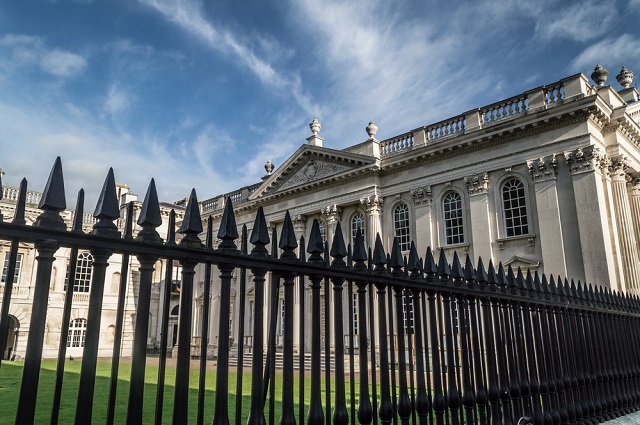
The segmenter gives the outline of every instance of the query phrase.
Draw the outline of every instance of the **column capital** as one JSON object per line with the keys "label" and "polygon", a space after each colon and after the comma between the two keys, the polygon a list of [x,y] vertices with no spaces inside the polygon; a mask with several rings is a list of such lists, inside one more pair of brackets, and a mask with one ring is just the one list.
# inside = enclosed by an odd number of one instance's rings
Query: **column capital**
{"label": "column capital", "polygon": [[324,217],[328,224],[330,224],[339,221],[342,214],[342,208],[335,204],[327,206],[321,209],[321,213]]}
{"label": "column capital", "polygon": [[613,181],[617,181],[618,182],[622,181],[626,182],[628,177],[626,171],[629,166],[627,160],[624,156],[620,156],[611,159],[607,165],[609,175]]}
{"label": "column capital", "polygon": [[306,229],[306,225],[307,217],[306,215],[299,214],[295,214],[291,216],[293,227],[295,232],[298,237],[304,234]]}
{"label": "column capital", "polygon": [[360,199],[360,203],[365,207],[366,212],[370,214],[376,212],[381,213],[383,204],[383,198],[376,194],[374,195],[365,197]]}
{"label": "column capital", "polygon": [[464,182],[467,187],[468,191],[470,195],[486,194],[488,191],[489,177],[487,172],[481,174],[475,173],[472,175],[464,178]]}
{"label": "column capital", "polygon": [[410,191],[415,206],[419,206],[430,205],[432,200],[432,191],[430,185],[426,185],[412,190]]}
{"label": "column capital", "polygon": [[530,173],[532,177],[534,182],[545,181],[550,179],[554,179],[557,174],[557,166],[556,155],[554,154],[549,156],[527,161],[527,166]]}
{"label": "column capital", "polygon": [[627,183],[628,187],[629,195],[633,197],[639,197],[640,195],[640,174],[636,174],[632,175],[628,175],[628,179]]}
{"label": "column capital", "polygon": [[586,146],[588,147],[581,148],[571,151],[564,152],[565,161],[569,167],[572,174],[589,171],[606,166],[608,159],[604,153],[596,146]]}

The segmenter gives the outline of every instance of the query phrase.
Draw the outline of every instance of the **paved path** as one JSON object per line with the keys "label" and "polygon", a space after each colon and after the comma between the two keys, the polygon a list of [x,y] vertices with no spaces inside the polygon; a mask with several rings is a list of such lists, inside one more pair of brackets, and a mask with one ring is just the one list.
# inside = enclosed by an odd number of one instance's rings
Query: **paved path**
{"label": "paved path", "polygon": [[640,412],[636,412],[629,415],[609,421],[608,421],[603,424],[610,425],[640,425]]}

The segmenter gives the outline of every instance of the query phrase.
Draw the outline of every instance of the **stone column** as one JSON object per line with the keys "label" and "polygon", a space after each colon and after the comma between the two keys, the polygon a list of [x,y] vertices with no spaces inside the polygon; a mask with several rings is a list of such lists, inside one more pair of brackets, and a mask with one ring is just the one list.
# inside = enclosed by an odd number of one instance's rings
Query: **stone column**
{"label": "stone column", "polygon": [[[322,208],[322,213],[325,219],[326,225],[326,238],[330,251],[337,225],[340,220],[342,213],[342,208],[335,204]],[[325,298],[325,303],[329,303],[328,315],[324,313],[327,311],[323,308],[321,314],[325,314],[325,326],[328,320],[330,324],[329,329],[329,335],[330,347],[333,352],[334,348],[334,328],[333,311],[334,305],[333,290],[328,290],[328,298]],[[323,281],[322,295],[326,297],[327,292],[324,290],[324,286],[328,282]],[[323,345],[326,342],[324,334],[322,340]],[[327,261],[331,261],[330,257]]]}
{"label": "stone column", "polygon": [[633,222],[635,232],[635,236],[639,251],[640,253],[640,175],[634,175],[628,185],[628,191],[630,203],[631,210],[631,214]]}
{"label": "stone column", "polygon": [[536,208],[544,271],[548,274],[567,276],[567,268],[558,197],[557,184],[557,163],[555,154],[526,162],[534,183],[536,202]]}
{"label": "stone column", "polygon": [[611,287],[615,290],[616,276],[615,261],[611,242],[612,238],[607,213],[606,191],[603,182],[600,165],[605,159],[604,155],[597,147],[590,146],[564,153],[566,162],[570,170],[575,200],[576,216],[583,259],[585,282]]}
{"label": "stone column", "polygon": [[[293,330],[293,346],[294,352],[300,352],[301,343],[299,339],[300,325],[300,285],[304,284],[304,279],[300,277],[295,277],[294,296],[294,311],[293,315],[294,319]],[[306,227],[307,217],[303,215],[298,214],[292,216],[292,221],[298,244],[301,236],[305,235]],[[305,335],[310,332],[310,323],[306,323]],[[299,252],[300,247],[298,247],[298,256]],[[305,320],[306,322],[310,322],[309,320]]]}
{"label": "stone column", "polygon": [[609,166],[609,171],[611,179],[613,206],[616,219],[616,223],[619,240],[619,249],[624,277],[625,285],[623,289],[637,294],[640,289],[640,267],[638,263],[638,245],[637,245],[629,197],[627,193],[627,178],[626,169],[628,166],[624,158],[620,157],[612,160]]}
{"label": "stone column", "polygon": [[367,247],[374,247],[377,234],[380,234],[381,239],[383,237],[382,230],[382,216],[383,198],[376,194],[360,199],[361,205],[364,206],[366,214],[366,227],[365,242]]}
{"label": "stone column", "polygon": [[468,190],[469,196],[470,230],[465,230],[465,235],[472,248],[470,255],[476,262],[478,257],[482,258],[485,266],[493,256],[491,243],[493,239],[491,224],[490,219],[488,194],[489,180],[488,173],[480,174],[475,173],[471,176],[463,178]]}
{"label": "stone column", "polygon": [[432,213],[432,197],[431,186],[422,186],[411,191],[411,195],[414,203],[415,227],[416,240],[415,241],[416,247],[420,256],[423,256],[429,246],[433,248],[432,227],[433,218]]}

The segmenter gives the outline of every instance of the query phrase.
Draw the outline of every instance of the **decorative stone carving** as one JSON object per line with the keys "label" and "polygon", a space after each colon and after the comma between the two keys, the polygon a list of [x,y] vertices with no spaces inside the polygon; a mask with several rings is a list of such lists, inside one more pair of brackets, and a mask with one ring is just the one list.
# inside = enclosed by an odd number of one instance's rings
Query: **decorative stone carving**
{"label": "decorative stone carving", "polygon": [[361,204],[365,207],[367,213],[376,212],[381,212],[383,204],[383,198],[375,194],[374,195],[365,197],[360,199]]}
{"label": "decorative stone carving", "polygon": [[310,160],[305,164],[290,178],[283,183],[280,187],[280,189],[285,189],[296,186],[301,185],[333,175],[351,169],[348,166],[340,164],[327,162],[316,160]]}
{"label": "decorative stone carving", "polygon": [[597,167],[602,167],[607,161],[607,159],[603,152],[597,147],[593,146],[588,146],[584,148],[579,148],[573,151],[564,152],[565,161],[569,167],[572,174],[590,171]]}
{"label": "decorative stone carving", "polygon": [[626,170],[628,167],[628,163],[626,157],[620,156],[622,157],[613,158],[609,161],[608,165],[608,169],[609,175],[613,181],[627,181],[627,175]]}
{"label": "decorative stone carving", "polygon": [[472,176],[464,178],[464,182],[468,189],[469,194],[471,195],[486,194],[488,190],[489,179],[488,172],[483,174],[474,173]]}
{"label": "decorative stone carving", "polygon": [[309,125],[309,127],[312,132],[313,136],[317,136],[319,132],[321,129],[321,124],[317,119],[315,116],[312,121]]}
{"label": "decorative stone carving", "polygon": [[597,64],[597,65],[594,69],[593,73],[591,75],[592,80],[599,86],[597,87],[604,87],[605,85],[606,80],[608,76],[609,72],[599,64]]}
{"label": "decorative stone carving", "polygon": [[373,121],[370,121],[369,125],[366,127],[366,131],[369,136],[369,140],[376,140],[375,135],[377,134],[378,128]]}
{"label": "decorative stone carving", "polygon": [[342,214],[342,208],[334,204],[321,209],[321,213],[325,218],[328,224],[330,224],[339,221]]}
{"label": "decorative stone carving", "polygon": [[272,173],[274,169],[274,165],[273,165],[271,160],[268,160],[264,167],[266,171],[268,176],[270,176]]}
{"label": "decorative stone carving", "polygon": [[297,214],[291,216],[293,226],[296,233],[296,235],[300,235],[304,234],[306,228],[306,224],[307,218],[305,215]]}
{"label": "decorative stone carving", "polygon": [[431,185],[420,187],[411,191],[411,195],[415,206],[431,205],[432,195]]}
{"label": "decorative stone carving", "polygon": [[628,88],[632,82],[633,81],[634,73],[630,71],[623,66],[620,72],[617,76],[616,79],[623,88]]}
{"label": "decorative stone carving", "polygon": [[534,181],[542,181],[550,179],[555,177],[557,173],[557,163],[555,154],[547,157],[540,157],[539,159],[527,161],[527,165],[530,173]]}
{"label": "decorative stone carving", "polygon": [[640,196],[640,175],[638,174],[634,174],[636,175],[628,176],[628,181],[627,183],[630,197],[631,196],[636,197]]}

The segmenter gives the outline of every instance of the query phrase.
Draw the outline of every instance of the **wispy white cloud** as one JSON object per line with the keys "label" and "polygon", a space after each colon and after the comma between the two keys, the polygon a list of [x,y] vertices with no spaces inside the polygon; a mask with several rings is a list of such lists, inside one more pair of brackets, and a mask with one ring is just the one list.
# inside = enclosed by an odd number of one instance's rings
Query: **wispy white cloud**
{"label": "wispy white cloud", "polygon": [[573,71],[578,72],[586,69],[590,69],[599,63],[609,69],[611,77],[619,71],[618,67],[625,66],[631,66],[630,61],[636,61],[640,54],[640,36],[626,33],[616,38],[607,38],[584,49],[576,58],[571,61],[571,67]]}
{"label": "wispy white cloud", "polygon": [[129,108],[134,96],[124,90],[119,86],[115,84],[112,84],[109,89],[107,96],[104,103],[104,108],[107,113],[111,115],[117,114],[126,110]]}
{"label": "wispy white cloud", "polygon": [[615,23],[618,14],[616,6],[614,1],[597,1],[593,0],[573,4],[565,8],[550,13],[546,10],[537,14],[536,31],[540,36],[547,40],[555,38],[565,39],[570,39],[581,42],[591,40],[606,34]]}
{"label": "wispy white cloud", "polygon": [[32,66],[37,64],[43,71],[57,77],[68,78],[74,77],[84,72],[88,65],[86,59],[80,55],[58,48],[48,48],[40,37],[20,34],[6,34],[0,38],[0,60],[5,68],[14,69],[14,70],[24,66]]}

